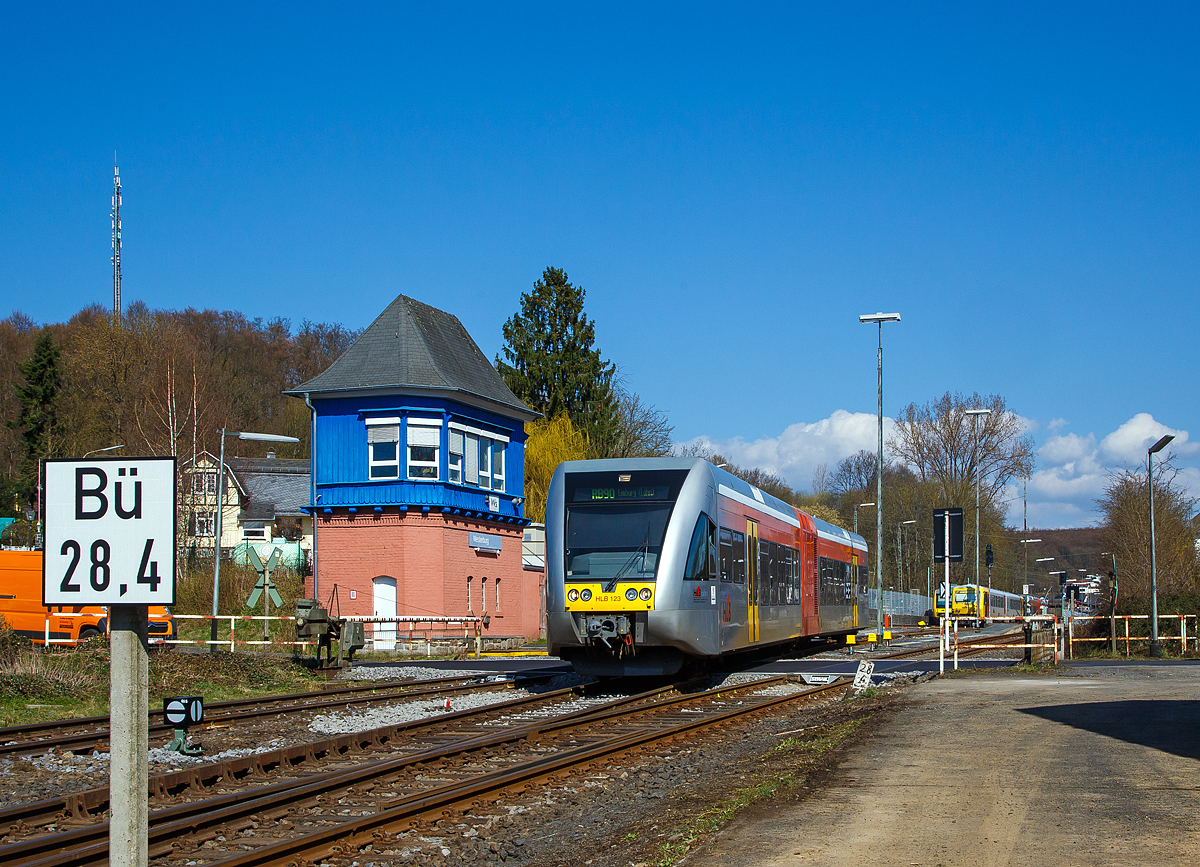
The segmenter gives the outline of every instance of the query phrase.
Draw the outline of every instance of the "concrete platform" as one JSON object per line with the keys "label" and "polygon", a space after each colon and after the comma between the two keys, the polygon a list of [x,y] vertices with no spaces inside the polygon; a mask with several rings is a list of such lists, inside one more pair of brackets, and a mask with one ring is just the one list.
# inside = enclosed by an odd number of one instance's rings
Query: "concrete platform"
{"label": "concrete platform", "polygon": [[818,864],[828,867],[959,865],[1175,865],[1194,862],[1200,848],[1200,665],[1159,663],[1075,667],[1065,676],[1025,676],[1012,673],[979,673],[916,685],[902,709],[845,753],[837,780],[797,805],[730,825],[710,847],[688,859],[690,863],[767,867]]}

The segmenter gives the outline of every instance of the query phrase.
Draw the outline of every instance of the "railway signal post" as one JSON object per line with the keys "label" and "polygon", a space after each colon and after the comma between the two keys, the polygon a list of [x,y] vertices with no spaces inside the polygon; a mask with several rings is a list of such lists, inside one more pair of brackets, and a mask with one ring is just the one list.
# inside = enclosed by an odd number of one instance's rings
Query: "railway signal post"
{"label": "railway signal post", "polygon": [[963,510],[959,508],[944,508],[933,511],[934,527],[934,563],[944,562],[944,603],[942,623],[943,627],[943,636],[940,642],[939,665],[940,674],[945,675],[945,653],[949,651],[950,639],[950,622],[953,610],[953,602],[951,590],[950,563],[954,561],[961,562],[963,558]]}
{"label": "railway signal post", "polygon": [[45,463],[43,605],[107,605],[110,625],[110,799],[109,864],[113,867],[146,867],[148,860],[148,605],[173,605],[175,592],[175,458],[101,458],[90,460],[50,460]]}

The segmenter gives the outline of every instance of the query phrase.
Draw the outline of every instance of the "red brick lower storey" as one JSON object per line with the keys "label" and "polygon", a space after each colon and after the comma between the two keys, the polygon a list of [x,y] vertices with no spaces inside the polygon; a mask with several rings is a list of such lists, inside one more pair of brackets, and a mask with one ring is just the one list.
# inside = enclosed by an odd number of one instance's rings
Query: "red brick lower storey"
{"label": "red brick lower storey", "polygon": [[[394,578],[397,616],[488,616],[492,619],[485,635],[519,635],[531,640],[539,638],[541,610],[541,572],[522,569],[522,528],[517,524],[495,523],[456,515],[387,509],[383,512],[319,514],[316,529],[318,584],[322,604],[328,601],[336,584],[341,614],[375,615],[377,587],[386,599],[391,582],[375,580]],[[469,547],[468,533],[483,533],[501,539],[499,552]],[[313,592],[310,577],[305,592]]]}

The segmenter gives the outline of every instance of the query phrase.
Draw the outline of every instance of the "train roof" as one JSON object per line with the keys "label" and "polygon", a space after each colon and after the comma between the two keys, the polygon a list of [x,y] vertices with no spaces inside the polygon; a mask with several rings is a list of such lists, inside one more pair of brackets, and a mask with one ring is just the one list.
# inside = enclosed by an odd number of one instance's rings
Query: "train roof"
{"label": "train roof", "polygon": [[[751,503],[755,502],[796,522],[795,515],[797,507],[765,492],[726,470],[698,457],[666,457],[658,458],[603,459],[564,462],[564,472],[617,471],[624,469],[657,470],[691,470],[698,465],[707,465],[719,485],[740,495]],[[842,528],[809,515],[819,536],[863,551],[867,550],[865,539]]]}

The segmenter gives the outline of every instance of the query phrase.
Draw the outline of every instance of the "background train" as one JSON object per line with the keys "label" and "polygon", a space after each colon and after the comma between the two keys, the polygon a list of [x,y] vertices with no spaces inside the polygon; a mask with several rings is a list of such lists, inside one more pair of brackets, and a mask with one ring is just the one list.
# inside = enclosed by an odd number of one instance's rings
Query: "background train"
{"label": "background train", "polygon": [[700,458],[569,461],[558,466],[549,489],[546,516],[548,652],[571,662],[579,673],[603,676],[675,674],[689,661],[712,661],[727,654],[778,648],[816,638],[848,634],[875,621],[868,607],[867,547],[862,537],[812,517]]}
{"label": "background train", "polygon": [[[1040,600],[1031,597],[1027,599],[1019,595],[972,584],[973,585],[952,585],[952,617],[970,619],[981,625],[999,617],[1019,617],[1025,615],[1027,607],[1040,609]],[[938,621],[944,615],[945,597],[943,588],[939,588],[935,601],[934,618]]]}

